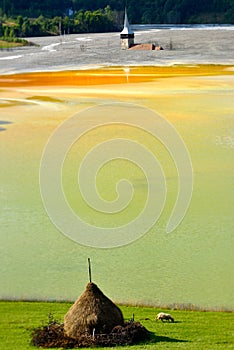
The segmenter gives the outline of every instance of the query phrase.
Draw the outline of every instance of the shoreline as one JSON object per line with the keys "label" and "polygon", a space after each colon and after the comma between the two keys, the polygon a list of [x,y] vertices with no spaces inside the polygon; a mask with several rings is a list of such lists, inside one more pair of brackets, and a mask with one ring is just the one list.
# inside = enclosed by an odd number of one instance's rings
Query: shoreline
{"label": "shoreline", "polygon": [[[113,301],[121,307],[147,308],[152,309],[173,310],[177,311],[194,312],[200,312],[223,313],[232,313],[234,312],[233,308],[221,307],[223,306],[217,307],[203,307],[198,305],[182,304],[177,303],[171,304],[165,304],[159,305],[161,304],[143,303],[133,303],[123,302]],[[73,304],[77,299],[64,300],[66,299],[57,299],[59,300],[53,299],[0,299],[0,306],[2,302],[3,303],[41,303],[50,304],[50,303],[54,304],[58,303],[59,304]]]}

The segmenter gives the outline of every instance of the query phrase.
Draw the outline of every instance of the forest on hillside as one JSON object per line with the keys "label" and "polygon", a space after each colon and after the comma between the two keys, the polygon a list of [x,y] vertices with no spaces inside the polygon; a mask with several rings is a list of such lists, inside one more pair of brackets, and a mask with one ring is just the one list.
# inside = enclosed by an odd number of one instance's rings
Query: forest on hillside
{"label": "forest on hillside", "polygon": [[[39,36],[94,32],[108,32],[119,31],[123,27],[124,9],[124,0],[40,0],[0,0],[0,39],[6,41],[11,41],[20,38]],[[166,23],[175,24],[183,24],[208,23],[219,24],[223,23],[234,24],[234,0],[228,0],[138,0],[136,5],[135,0],[127,0],[127,10],[130,23],[147,24],[153,23],[162,24]]]}
{"label": "forest on hillside", "polygon": [[[180,24],[203,23],[225,23],[234,24],[234,0],[136,0],[60,0],[0,0],[0,16],[15,17],[20,15],[24,17],[35,18],[41,16],[49,18],[60,16],[73,16],[76,12],[95,11],[99,9],[103,9],[108,6],[116,13],[122,14],[126,5],[127,6],[128,16],[131,23],[157,23],[161,24],[166,23]],[[115,21],[118,17],[120,21],[121,16],[115,16]]]}

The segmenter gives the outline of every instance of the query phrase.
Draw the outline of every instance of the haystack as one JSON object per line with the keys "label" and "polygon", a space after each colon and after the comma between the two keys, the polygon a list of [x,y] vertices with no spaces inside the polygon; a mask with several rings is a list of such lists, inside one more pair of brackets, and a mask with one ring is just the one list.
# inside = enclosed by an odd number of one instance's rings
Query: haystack
{"label": "haystack", "polygon": [[88,283],[84,292],[71,307],[65,316],[64,321],[64,330],[66,335],[72,338],[77,339],[81,336],[86,335],[106,334],[110,333],[115,326],[120,325],[124,325],[124,320],[123,315],[120,309],[107,297],[101,291],[96,284],[92,283]]}

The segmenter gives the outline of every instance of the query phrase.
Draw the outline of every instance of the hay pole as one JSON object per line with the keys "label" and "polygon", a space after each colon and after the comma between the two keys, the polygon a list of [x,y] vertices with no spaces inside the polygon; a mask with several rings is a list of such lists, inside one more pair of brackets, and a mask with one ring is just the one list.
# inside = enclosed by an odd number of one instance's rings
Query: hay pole
{"label": "hay pole", "polygon": [[91,272],[91,261],[89,257],[88,259],[88,265],[89,279],[90,283],[92,283]]}

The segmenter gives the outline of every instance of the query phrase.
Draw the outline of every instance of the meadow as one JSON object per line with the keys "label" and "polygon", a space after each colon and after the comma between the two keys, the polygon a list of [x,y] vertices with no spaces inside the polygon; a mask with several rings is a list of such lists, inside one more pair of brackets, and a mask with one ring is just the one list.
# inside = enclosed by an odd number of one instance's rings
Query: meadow
{"label": "meadow", "polygon": [[[234,318],[232,312],[211,312],[195,311],[173,310],[162,310],[172,314],[175,319],[175,323],[171,323],[155,321],[155,315],[163,309],[148,307],[120,306],[126,320],[131,319],[133,314],[135,321],[140,321],[152,334],[151,340],[147,343],[132,346],[118,347],[118,349],[129,350],[145,349],[148,350],[160,349],[212,350],[234,349],[233,334]],[[72,303],[64,302],[28,302],[0,301],[0,350],[32,350],[37,348],[30,345],[31,337],[31,333],[34,328],[47,323],[50,312],[56,320],[63,322],[63,317],[70,307]],[[99,348],[100,350],[105,348]]]}

